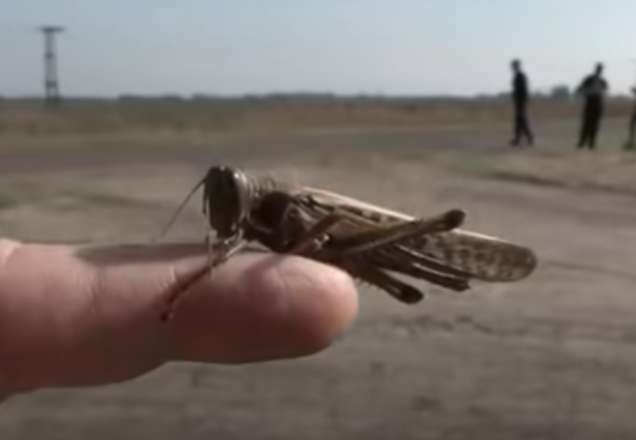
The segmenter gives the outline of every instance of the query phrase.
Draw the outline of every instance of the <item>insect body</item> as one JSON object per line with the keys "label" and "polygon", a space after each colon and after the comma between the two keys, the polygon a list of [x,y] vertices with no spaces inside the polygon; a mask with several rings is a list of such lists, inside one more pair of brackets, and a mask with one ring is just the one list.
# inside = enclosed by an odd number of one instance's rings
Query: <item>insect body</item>
{"label": "insect body", "polygon": [[207,237],[212,250],[210,267],[216,266],[238,251],[248,242],[256,241],[276,252],[298,254],[336,265],[358,278],[382,289],[403,302],[412,303],[418,301],[424,296],[419,290],[395,277],[393,273],[403,274],[454,290],[460,291],[468,288],[470,279],[489,281],[514,281],[524,278],[532,272],[536,265],[536,257],[530,249],[493,237],[459,229],[465,216],[461,210],[451,210],[437,217],[419,219],[329,191],[307,187],[294,187],[269,179],[257,179],[231,167],[213,166],[186,198],[168,226],[169,227],[196,189],[203,185],[203,209],[214,237]]}

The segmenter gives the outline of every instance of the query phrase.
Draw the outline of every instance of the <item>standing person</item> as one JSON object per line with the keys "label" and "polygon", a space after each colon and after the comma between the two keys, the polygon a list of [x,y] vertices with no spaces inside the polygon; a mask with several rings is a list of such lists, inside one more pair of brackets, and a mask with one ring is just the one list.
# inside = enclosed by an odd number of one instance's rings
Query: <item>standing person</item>
{"label": "standing person", "polygon": [[603,112],[604,97],[608,89],[608,83],[602,76],[604,65],[597,62],[594,73],[585,77],[579,86],[576,91],[584,97],[584,104],[580,134],[577,148],[583,148],[587,145],[588,149],[595,149],[599,127]]}
{"label": "standing person", "polygon": [[527,76],[522,70],[520,59],[513,59],[511,65],[513,74],[512,87],[512,96],[514,107],[514,136],[510,143],[511,146],[518,146],[523,136],[525,137],[528,145],[532,145],[534,140],[528,121],[527,107],[529,98],[529,90]]}
{"label": "standing person", "polygon": [[[625,144],[624,147],[625,150],[635,150],[636,124],[636,100],[635,100],[630,119],[628,131],[628,139]],[[636,97],[636,86],[631,89],[633,95]]]}

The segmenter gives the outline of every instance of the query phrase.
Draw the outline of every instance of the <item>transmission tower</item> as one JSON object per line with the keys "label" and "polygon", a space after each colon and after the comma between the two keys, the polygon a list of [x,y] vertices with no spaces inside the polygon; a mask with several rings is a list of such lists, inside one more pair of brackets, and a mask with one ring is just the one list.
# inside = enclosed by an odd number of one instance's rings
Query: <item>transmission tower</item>
{"label": "transmission tower", "polygon": [[55,105],[60,103],[61,99],[58,80],[56,50],[55,40],[56,34],[64,31],[64,28],[60,26],[42,26],[38,29],[43,33],[44,39],[44,75],[45,103],[48,105]]}

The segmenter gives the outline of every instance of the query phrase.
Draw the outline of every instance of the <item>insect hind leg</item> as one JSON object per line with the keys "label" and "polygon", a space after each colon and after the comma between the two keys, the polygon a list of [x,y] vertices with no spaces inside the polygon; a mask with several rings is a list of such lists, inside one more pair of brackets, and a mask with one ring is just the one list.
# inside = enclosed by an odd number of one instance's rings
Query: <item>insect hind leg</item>
{"label": "insect hind leg", "polygon": [[382,247],[414,237],[430,234],[445,232],[452,230],[458,227],[462,224],[466,214],[460,210],[455,209],[446,212],[436,217],[428,219],[420,219],[393,224],[375,229],[354,233],[348,235],[339,239],[333,243],[333,248],[338,249],[337,256],[351,256],[364,253]]}
{"label": "insect hind leg", "polygon": [[469,276],[464,274],[460,274],[446,268],[439,266],[429,268],[415,261],[410,261],[396,262],[380,254],[376,255],[372,251],[370,254],[363,257],[380,268],[410,276],[459,292],[469,289]]}
{"label": "insect hind leg", "polygon": [[412,304],[419,302],[424,298],[424,294],[416,288],[395,278],[383,271],[367,264],[360,264],[349,262],[343,265],[352,276],[379,288],[403,303]]}

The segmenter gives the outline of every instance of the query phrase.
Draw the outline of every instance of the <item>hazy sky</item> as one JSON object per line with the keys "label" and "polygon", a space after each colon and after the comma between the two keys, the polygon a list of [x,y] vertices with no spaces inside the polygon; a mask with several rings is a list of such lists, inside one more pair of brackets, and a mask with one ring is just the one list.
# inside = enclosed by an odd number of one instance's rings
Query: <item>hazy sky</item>
{"label": "hazy sky", "polygon": [[237,94],[279,91],[331,91],[341,93],[427,94],[473,94],[506,90],[509,82],[508,62],[513,57],[522,57],[533,86],[545,90],[558,83],[576,84],[598,59],[607,63],[607,77],[614,92],[625,92],[636,77],[636,0],[627,0],[355,0],[190,0],[181,2],[161,0],[19,0],[0,0],[3,9],[0,15],[0,95],[41,94],[42,84],[42,39],[34,27],[43,23],[61,24],[69,28],[58,40],[62,92],[71,95],[116,95],[122,93],[183,93]]}

